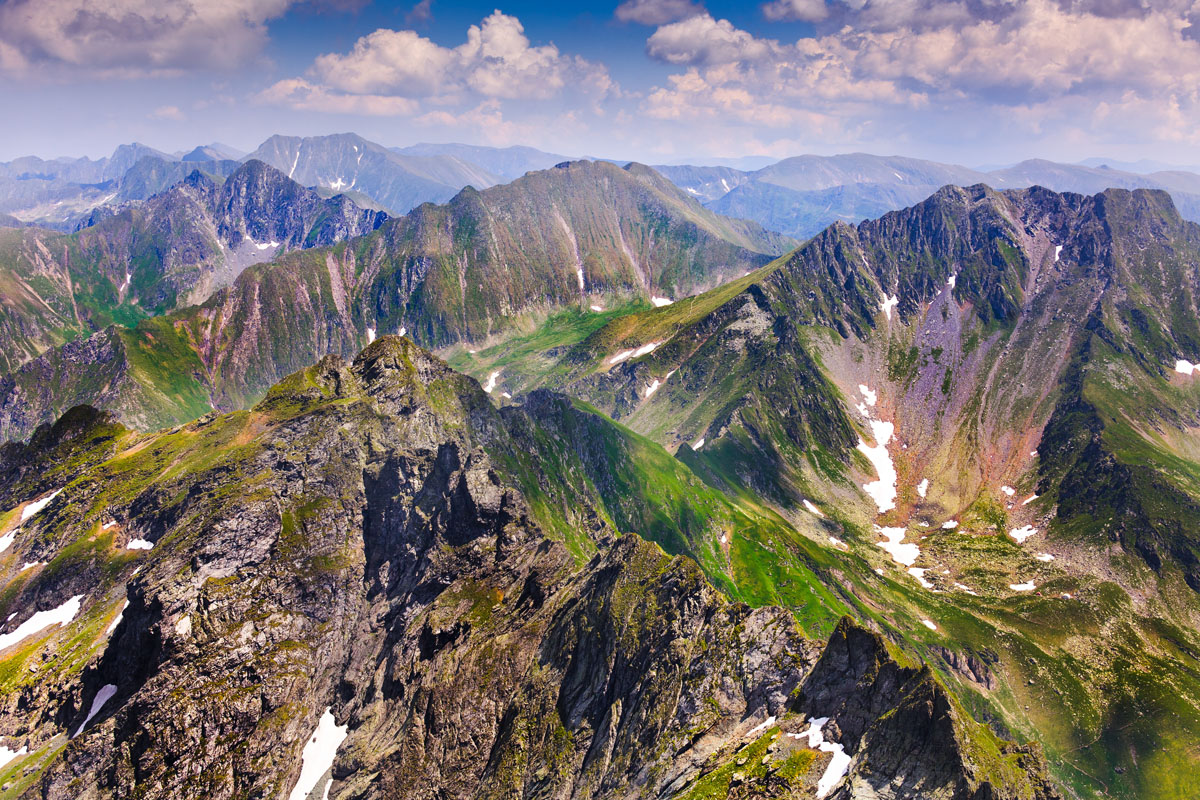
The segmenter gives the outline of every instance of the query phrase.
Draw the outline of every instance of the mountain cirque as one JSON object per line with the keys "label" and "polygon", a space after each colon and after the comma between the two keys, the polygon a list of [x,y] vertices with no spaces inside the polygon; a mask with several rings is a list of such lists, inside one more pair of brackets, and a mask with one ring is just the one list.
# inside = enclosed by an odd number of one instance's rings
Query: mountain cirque
{"label": "mountain cirque", "polygon": [[[579,560],[545,531],[526,493],[556,490],[509,466],[526,455],[539,419],[520,407],[496,410],[478,385],[401,338],[375,341],[349,366],[332,356],[282,382],[252,411],[208,418],[161,434],[139,435],[84,406],[0,454],[0,506],[12,508],[3,525],[16,533],[4,558],[10,581],[0,608],[18,632],[35,609],[74,609],[67,624],[16,639],[4,662],[6,748],[25,753],[3,773],[6,794],[19,797],[407,797],[709,797],[716,787],[740,797],[846,797],[1052,798],[1036,751],[1003,743],[968,717],[928,670],[903,666],[880,637],[843,619],[824,648],[801,634],[787,612],[728,602],[691,562],[607,527],[597,510],[590,513],[596,553]],[[305,746],[315,728],[336,754]]]}

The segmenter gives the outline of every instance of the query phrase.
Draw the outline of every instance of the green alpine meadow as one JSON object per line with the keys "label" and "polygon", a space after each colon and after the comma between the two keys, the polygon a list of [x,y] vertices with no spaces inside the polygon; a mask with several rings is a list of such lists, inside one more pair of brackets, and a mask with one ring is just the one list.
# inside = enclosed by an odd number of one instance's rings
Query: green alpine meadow
{"label": "green alpine meadow", "polygon": [[0,800],[1197,800],[1200,796],[1200,138],[1200,16],[1190,2],[1114,0],[581,0],[576,5],[458,0],[0,0],[0,268]]}

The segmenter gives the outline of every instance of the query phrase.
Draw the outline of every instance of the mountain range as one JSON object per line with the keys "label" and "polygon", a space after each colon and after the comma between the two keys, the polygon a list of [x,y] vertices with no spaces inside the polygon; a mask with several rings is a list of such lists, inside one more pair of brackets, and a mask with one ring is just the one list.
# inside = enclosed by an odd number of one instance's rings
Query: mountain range
{"label": "mountain range", "polygon": [[[989,173],[906,159],[800,157],[758,170],[559,160],[551,154],[430,145],[399,153],[350,137],[269,140],[277,168],[253,157],[223,179],[197,170],[165,191],[94,215],[71,235],[23,227],[1,230],[0,285],[12,358],[0,382],[0,530],[0,797],[389,797],[932,798],[946,800],[1191,797],[1200,766],[1200,227],[1164,188],[1122,187],[1116,170],[1029,162]],[[357,169],[358,152],[381,173],[455,182],[408,159],[475,164],[496,181],[389,217],[353,202],[366,179],[376,194],[404,185]],[[799,195],[827,193],[821,212],[880,202],[876,219],[829,224],[802,242],[712,208],[773,192],[795,211]],[[1022,185],[1034,179],[1100,187],[1088,193]],[[193,164],[221,165],[230,154],[216,147]],[[1185,197],[1188,177],[1157,175]]]}

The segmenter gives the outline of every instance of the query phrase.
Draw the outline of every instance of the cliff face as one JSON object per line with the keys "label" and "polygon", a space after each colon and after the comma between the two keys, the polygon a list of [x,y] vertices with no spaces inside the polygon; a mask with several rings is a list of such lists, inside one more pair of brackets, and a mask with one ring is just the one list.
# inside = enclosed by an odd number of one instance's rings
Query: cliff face
{"label": "cliff face", "polygon": [[[824,734],[851,755],[846,781],[834,767],[839,796],[870,796],[853,787],[866,780],[886,797],[968,797],[998,775],[992,735],[958,714],[940,683],[895,663],[879,640],[845,620],[826,649],[801,635],[788,612],[732,603],[710,586],[695,563],[599,523],[592,535],[596,553],[584,561],[546,534],[526,500],[529,483],[511,470],[512,449],[543,428],[520,408],[498,413],[478,386],[403,339],[379,339],[349,365],[333,357],[288,378],[251,411],[203,420],[153,437],[132,433],[99,412],[81,409],[0,454],[3,533],[14,533],[2,561],[9,587],[0,599],[4,703],[0,732],[8,749],[28,748],[0,777],[18,797],[261,797],[404,798],[697,796],[718,783],[744,797],[810,796],[836,756],[802,745],[813,715],[828,716]],[[979,797],[1046,797],[1035,759]],[[927,749],[916,762],[898,757],[915,734]],[[29,622],[35,612],[56,610],[63,627]],[[926,727],[895,729],[897,713]],[[324,758],[307,742],[333,741]]]}

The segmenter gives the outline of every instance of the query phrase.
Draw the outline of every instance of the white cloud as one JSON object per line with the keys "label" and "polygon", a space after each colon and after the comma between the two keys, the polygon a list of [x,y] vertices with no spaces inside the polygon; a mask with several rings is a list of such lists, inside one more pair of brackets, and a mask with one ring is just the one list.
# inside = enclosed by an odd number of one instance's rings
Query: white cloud
{"label": "white cloud", "polygon": [[164,105],[155,109],[149,116],[154,119],[179,121],[183,120],[185,115],[177,106],[171,105]]}
{"label": "white cloud", "polygon": [[624,22],[633,22],[645,25],[660,25],[681,20],[704,13],[703,6],[688,0],[625,0],[615,11],[616,18]]}
{"label": "white cloud", "polygon": [[795,20],[815,22],[825,19],[830,15],[824,0],[776,0],[763,6],[764,16],[771,20]]}
{"label": "white cloud", "polygon": [[190,68],[228,69],[244,64],[261,51],[267,37],[266,22],[282,15],[295,0],[10,0],[0,4],[0,68],[10,72],[84,69],[101,76],[171,75]]}
{"label": "white cloud", "polygon": [[420,110],[420,100],[443,107],[489,99],[512,100],[547,100],[563,96],[569,88],[572,97],[594,101],[617,91],[604,66],[560,52],[554,44],[532,46],[519,19],[496,11],[477,25],[470,26],[464,43],[450,49],[412,31],[381,29],[359,39],[349,53],[330,53],[316,57],[307,79],[291,78],[278,82],[258,95],[261,100],[307,110],[380,114],[414,114]]}

